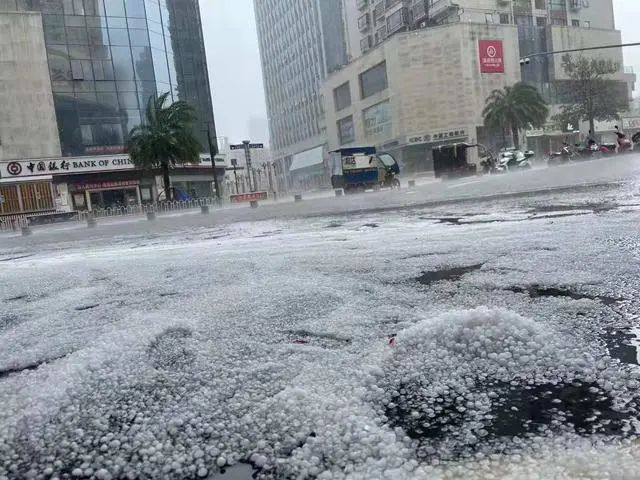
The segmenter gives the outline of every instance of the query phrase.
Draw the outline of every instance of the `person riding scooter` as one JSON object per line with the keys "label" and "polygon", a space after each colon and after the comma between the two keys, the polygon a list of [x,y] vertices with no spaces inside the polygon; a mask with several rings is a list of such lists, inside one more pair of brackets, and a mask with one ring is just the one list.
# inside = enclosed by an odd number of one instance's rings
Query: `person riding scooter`
{"label": "person riding scooter", "polygon": [[615,128],[615,132],[617,137],[618,149],[618,153],[622,153],[633,150],[633,144],[619,128],[616,124]]}

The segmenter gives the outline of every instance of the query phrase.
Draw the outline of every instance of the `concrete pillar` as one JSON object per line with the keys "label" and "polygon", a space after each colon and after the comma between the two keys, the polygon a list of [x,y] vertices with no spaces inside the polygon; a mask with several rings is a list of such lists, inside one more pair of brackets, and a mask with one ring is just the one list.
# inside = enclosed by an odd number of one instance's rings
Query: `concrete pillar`
{"label": "concrete pillar", "polygon": [[257,208],[258,208],[259,205],[257,200],[254,200],[250,201],[250,207],[254,209]]}
{"label": "concrete pillar", "polygon": [[210,209],[209,205],[202,205],[201,208],[201,213],[204,215],[208,215],[210,213]]}
{"label": "concrete pillar", "polygon": [[90,228],[94,228],[97,226],[97,222],[95,217],[91,215],[90,214],[87,218],[87,227]]}
{"label": "concrete pillar", "polygon": [[138,205],[140,206],[142,205],[141,190],[140,185],[137,185],[136,188],[136,193]]}
{"label": "concrete pillar", "polygon": [[156,212],[154,211],[147,211],[146,217],[147,215],[147,220],[152,221],[156,220]]}
{"label": "concrete pillar", "polygon": [[294,197],[294,201],[297,202],[301,202],[302,200],[302,194],[295,194]]}
{"label": "concrete pillar", "polygon": [[344,192],[344,190],[342,189],[335,189],[335,195],[336,197],[340,197],[343,196]]}
{"label": "concrete pillar", "polygon": [[416,183],[415,180],[409,180],[408,183],[408,187],[411,188],[415,187]]}
{"label": "concrete pillar", "polygon": [[92,211],[92,206],[91,202],[90,193],[88,190],[85,190],[85,196],[87,211],[90,212]]}

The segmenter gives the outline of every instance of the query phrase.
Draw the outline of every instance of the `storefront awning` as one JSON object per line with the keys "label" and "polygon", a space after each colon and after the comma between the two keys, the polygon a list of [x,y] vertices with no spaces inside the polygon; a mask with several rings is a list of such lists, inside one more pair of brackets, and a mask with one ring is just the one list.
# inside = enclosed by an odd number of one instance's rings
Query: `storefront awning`
{"label": "storefront awning", "polygon": [[323,148],[324,147],[320,146],[294,155],[292,163],[289,171],[294,171],[299,170],[319,164],[323,164]]}

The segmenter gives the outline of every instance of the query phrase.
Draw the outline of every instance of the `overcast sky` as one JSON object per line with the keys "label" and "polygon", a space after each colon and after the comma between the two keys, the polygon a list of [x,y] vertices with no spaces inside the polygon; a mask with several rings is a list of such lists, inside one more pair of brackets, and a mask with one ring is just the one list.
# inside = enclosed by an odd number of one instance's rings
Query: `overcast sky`
{"label": "overcast sky", "polygon": [[[253,6],[253,0],[200,0],[202,19],[212,90],[217,130],[219,136],[227,136],[233,144],[249,138],[249,124],[251,117],[266,119],[266,110]],[[640,0],[614,0],[617,28],[622,30],[623,43],[640,42]],[[625,64],[634,66],[636,72],[640,75],[640,47],[625,48]],[[263,129],[263,138],[250,138],[255,141],[268,141],[266,129]]]}

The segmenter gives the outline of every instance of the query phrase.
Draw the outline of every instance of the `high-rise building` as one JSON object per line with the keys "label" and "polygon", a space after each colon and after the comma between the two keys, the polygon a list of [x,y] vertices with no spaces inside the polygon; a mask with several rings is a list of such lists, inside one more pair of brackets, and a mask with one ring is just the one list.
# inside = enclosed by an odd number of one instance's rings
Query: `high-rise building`
{"label": "high-rise building", "polygon": [[123,152],[129,130],[141,122],[148,98],[153,95],[168,92],[173,100],[186,100],[196,109],[198,117],[196,130],[203,146],[208,150],[206,132],[207,127],[215,128],[204,48],[198,0],[4,0],[0,5],[0,11],[36,11],[41,13],[52,89],[62,152],[64,156]]}
{"label": "high-rise building", "polygon": [[271,145],[275,160],[289,166],[295,159],[295,155],[314,149],[321,155],[322,147],[326,142],[323,106],[320,90],[323,81],[328,75],[345,65],[349,61],[344,17],[343,0],[255,0],[254,4],[264,80]]}

